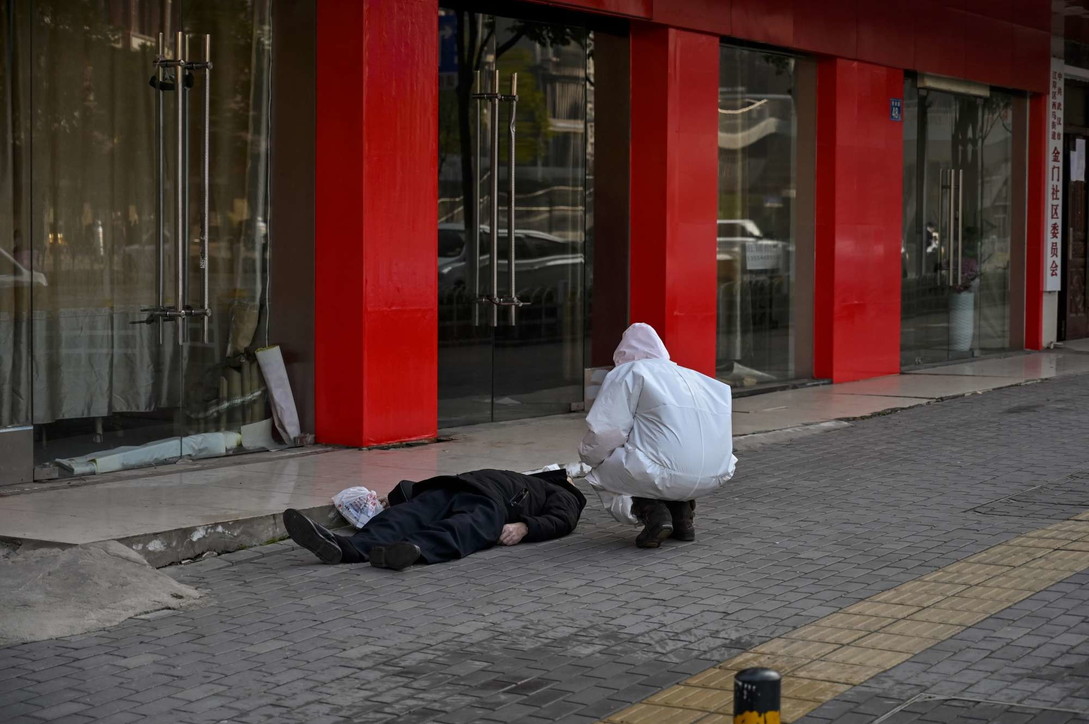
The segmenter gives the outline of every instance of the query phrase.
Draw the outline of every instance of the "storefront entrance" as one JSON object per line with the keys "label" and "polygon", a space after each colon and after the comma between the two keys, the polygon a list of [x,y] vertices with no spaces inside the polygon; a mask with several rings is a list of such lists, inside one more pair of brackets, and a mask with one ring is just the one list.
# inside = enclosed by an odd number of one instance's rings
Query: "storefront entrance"
{"label": "storefront entrance", "polygon": [[901,364],[905,367],[977,356],[1010,349],[1010,283],[1013,150],[1013,97],[981,86],[973,89],[973,96],[936,88],[926,81],[912,78],[906,82],[904,104],[904,214],[902,256],[902,317]]}
{"label": "storefront entrance", "polygon": [[34,478],[92,474],[171,461],[181,456],[205,457],[242,451],[266,440],[256,424],[268,418],[265,394],[253,351],[266,343],[267,299],[268,144],[271,52],[271,0],[195,0],[184,3],[148,1],[3,0],[0,83],[5,101],[0,146],[0,312],[0,428],[32,430]]}
{"label": "storefront entrance", "polygon": [[589,141],[592,136],[592,34],[585,28],[505,18],[458,9],[442,9],[439,18],[440,65],[438,283],[439,307],[439,426],[515,419],[568,412],[583,399],[586,327],[588,236],[591,214],[587,192],[592,165]]}

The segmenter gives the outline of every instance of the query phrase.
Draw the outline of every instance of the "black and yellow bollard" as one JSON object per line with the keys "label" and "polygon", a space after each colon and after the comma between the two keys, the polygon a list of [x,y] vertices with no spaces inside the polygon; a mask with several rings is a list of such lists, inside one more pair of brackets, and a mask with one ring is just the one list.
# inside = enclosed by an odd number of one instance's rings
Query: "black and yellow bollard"
{"label": "black and yellow bollard", "polygon": [[781,675],[774,670],[763,668],[749,668],[736,673],[734,684],[734,724],[780,724]]}

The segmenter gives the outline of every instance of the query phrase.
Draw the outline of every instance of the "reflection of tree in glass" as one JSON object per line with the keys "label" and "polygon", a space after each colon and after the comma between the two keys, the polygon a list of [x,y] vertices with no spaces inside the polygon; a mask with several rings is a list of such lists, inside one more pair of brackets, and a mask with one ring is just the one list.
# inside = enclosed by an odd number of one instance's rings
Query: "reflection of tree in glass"
{"label": "reflection of tree in glass", "polygon": [[985,99],[983,109],[984,117],[983,122],[984,128],[981,138],[985,141],[997,124],[1001,123],[1007,134],[1012,134],[1012,96],[1002,93],[995,93]]}
{"label": "reflection of tree in glass", "polygon": [[[504,92],[509,88],[509,73],[518,72],[518,101],[516,158],[518,162],[535,161],[542,154],[551,133],[547,100],[540,85],[542,70],[528,47],[517,47],[523,40],[549,49],[576,44],[585,49],[588,45],[588,34],[584,29],[568,26],[516,21],[500,26],[495,18],[457,9],[456,20],[457,83],[454,97],[440,98],[440,117],[447,119],[456,114],[457,124],[446,122],[439,124],[445,130],[440,142],[440,169],[448,154],[456,150],[460,158],[461,191],[465,228],[471,230],[477,223],[477,210],[471,196],[474,185],[472,123],[474,104],[473,100],[475,73],[496,67],[500,58],[510,53],[509,60],[505,65],[506,75],[501,79],[500,90]],[[453,128],[457,128],[457,139],[452,138]]]}
{"label": "reflection of tree in glass", "polygon": [[[955,109],[951,140],[951,147],[953,168],[963,170],[963,192],[965,220],[962,231],[963,246],[962,255],[979,268],[984,263],[982,245],[984,235],[993,231],[995,224],[988,218],[984,190],[986,179],[984,175],[984,150],[990,136],[1001,123],[1007,135],[1011,132],[1008,124],[1013,97],[1003,93],[993,93],[983,98],[955,96]],[[977,225],[967,220],[975,218],[986,227],[981,230]],[[925,107],[930,108],[933,102],[927,99]]]}

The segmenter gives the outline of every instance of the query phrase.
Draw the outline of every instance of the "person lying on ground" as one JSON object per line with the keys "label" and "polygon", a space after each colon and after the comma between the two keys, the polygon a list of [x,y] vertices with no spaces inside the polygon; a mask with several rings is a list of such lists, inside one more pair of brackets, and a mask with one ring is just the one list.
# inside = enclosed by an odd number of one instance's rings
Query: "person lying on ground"
{"label": "person lying on ground", "polygon": [[737,463],[732,451],[731,390],[728,385],[670,361],[668,350],[654,329],[645,323],[635,323],[626,330],[614,354],[615,367],[606,376],[586,420],[588,429],[579,447],[580,458],[592,468],[586,479],[599,495],[604,506],[618,521],[645,525],[635,541],[640,548],[656,548],[669,536],[687,542],[695,539],[694,517],[695,499],[710,494],[732,477]]}
{"label": "person lying on ground", "polygon": [[538,542],[563,537],[575,529],[586,501],[562,469],[529,475],[505,470],[484,469],[455,475],[435,477],[409,485],[402,483],[390,497],[390,506],[372,518],[355,534],[348,536],[335,534],[291,508],[283,513],[284,526],[294,542],[312,552],[325,564],[368,562],[373,566],[401,571],[416,563],[437,563],[461,558],[499,543],[507,546],[525,542]]}

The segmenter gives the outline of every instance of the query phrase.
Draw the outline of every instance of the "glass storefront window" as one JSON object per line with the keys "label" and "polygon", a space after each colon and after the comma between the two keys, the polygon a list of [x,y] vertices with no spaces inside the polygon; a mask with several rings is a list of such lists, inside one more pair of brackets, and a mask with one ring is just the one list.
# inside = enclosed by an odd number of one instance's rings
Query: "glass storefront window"
{"label": "glass storefront window", "polygon": [[793,325],[791,299],[794,274],[796,154],[795,62],[791,57],[754,50],[722,46],[720,60],[719,117],[719,185],[717,239],[718,281],[717,372],[720,378],[736,386],[751,386],[793,378]]}
{"label": "glass storefront window", "polygon": [[[173,4],[87,0],[0,0],[4,37],[0,76],[6,111],[0,118],[0,201],[10,213],[0,211],[0,260],[23,274],[14,291],[0,287],[0,426],[34,422],[36,476],[86,474],[160,462],[185,455],[206,456],[244,451],[243,428],[268,418],[266,395],[253,351],[267,344],[269,151],[272,0],[194,0]],[[159,33],[165,35],[167,52],[181,32],[188,61],[202,60],[204,37],[209,37],[211,68],[206,73],[192,65],[180,85],[172,68],[153,84]],[[203,309],[206,296],[210,318],[155,315],[164,310]],[[203,130],[208,129],[207,187],[204,181]],[[121,451],[146,447],[146,456]]]}

